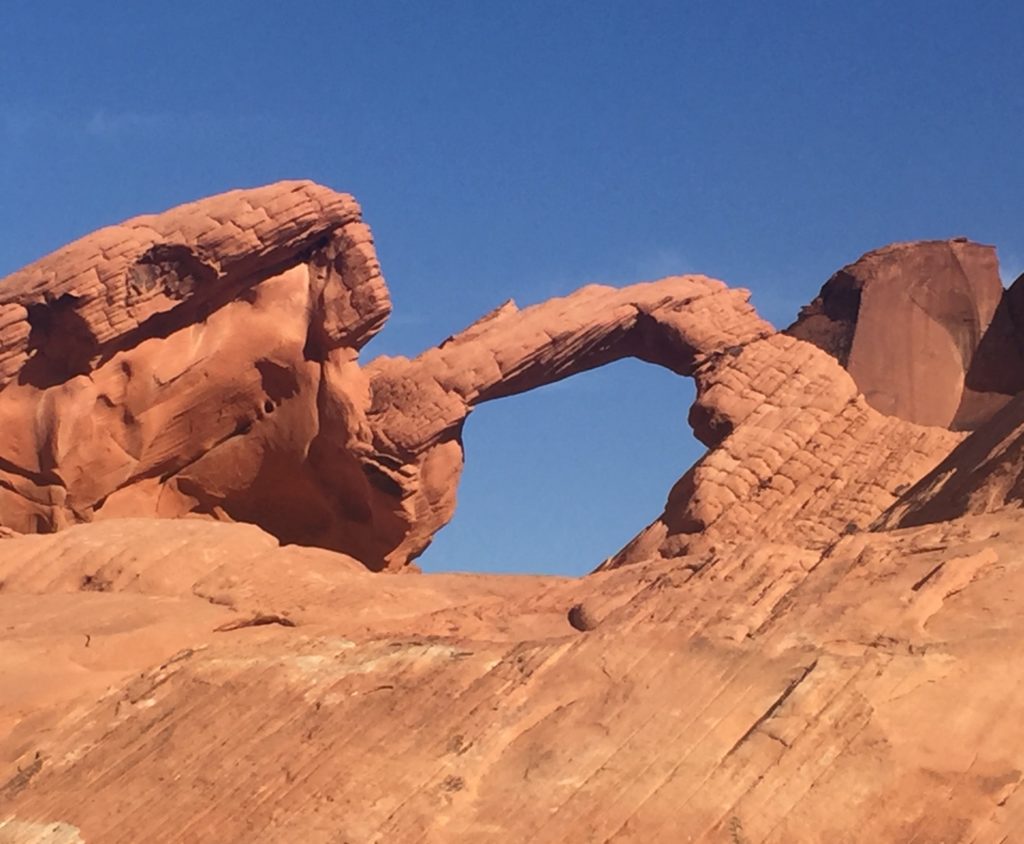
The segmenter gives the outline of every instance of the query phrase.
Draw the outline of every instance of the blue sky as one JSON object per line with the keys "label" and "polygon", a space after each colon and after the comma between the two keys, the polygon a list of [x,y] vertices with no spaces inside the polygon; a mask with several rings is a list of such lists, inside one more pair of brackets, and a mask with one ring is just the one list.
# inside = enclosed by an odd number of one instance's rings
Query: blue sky
{"label": "blue sky", "polygon": [[[238,2],[153,4],[5,0],[0,36],[0,276],[103,224],[235,187],[303,176],[357,195],[373,228],[397,312],[367,353],[416,354],[511,296],[523,306],[593,281],[623,283],[679,272],[703,272],[751,289],[762,314],[782,326],[837,267],[888,241],[966,235],[999,246],[1006,280],[1024,270],[1024,50],[1024,5],[1012,2],[598,2]],[[659,512],[670,483],[700,454],[684,422],[693,386],[662,372],[629,361],[537,392],[482,407],[466,425],[467,469],[456,517],[423,558],[424,567],[581,573],[615,550]]]}

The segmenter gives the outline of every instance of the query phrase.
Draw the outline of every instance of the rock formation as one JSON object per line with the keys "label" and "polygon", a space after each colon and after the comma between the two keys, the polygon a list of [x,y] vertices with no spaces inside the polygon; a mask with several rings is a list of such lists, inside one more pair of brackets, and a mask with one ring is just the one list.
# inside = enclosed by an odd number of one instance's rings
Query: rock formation
{"label": "rock formation", "polygon": [[994,248],[958,238],[948,241],[897,243],[871,252],[834,274],[786,333],[823,348],[846,368],[869,404],[877,410],[915,423],[959,429],[971,428],[994,408],[987,392],[1005,393],[1003,401],[1018,390],[995,384],[967,384],[975,357],[1002,301],[1003,291]]}
{"label": "rock formation", "polygon": [[[110,520],[52,535],[2,540],[0,609],[6,629],[0,659],[7,682],[0,696],[0,836],[4,842],[281,841],[587,842],[689,840],[710,842],[1005,841],[1024,823],[1018,725],[1023,712],[1012,669],[1024,635],[1017,592],[1024,589],[1024,520],[1004,513],[905,530],[844,536],[826,553],[758,542],[732,546],[724,552],[630,566],[581,579],[371,575],[330,552],[281,547],[252,527],[191,521]],[[574,628],[568,613],[578,605],[587,609],[587,632]]]}
{"label": "rock formation", "polygon": [[904,495],[879,519],[878,524],[890,528],[945,521],[966,515],[993,512],[1011,506],[1024,504],[1024,392],[1015,397],[953,450],[945,459]]}
{"label": "rock formation", "polygon": [[[0,373],[0,425],[9,433],[0,449],[0,521],[19,531],[49,531],[77,522],[122,515],[178,516],[193,512],[263,524],[284,538],[325,545],[357,515],[333,504],[348,482],[367,487],[356,467],[340,466],[330,459],[349,439],[343,396],[328,385],[348,379],[358,348],[379,329],[391,309],[368,233],[353,199],[307,183],[289,183],[257,190],[232,193],[103,229],[0,281]],[[320,418],[334,421],[331,444],[321,443]]]}
{"label": "rock formation", "polygon": [[382,325],[390,306],[369,235],[354,200],[308,183],[288,183],[258,190],[235,192],[99,231],[0,282],[0,305],[6,318],[0,338],[0,423],[16,434],[0,447],[0,522],[20,532],[41,532],[108,517],[193,514],[259,524],[282,540],[350,552],[374,569],[406,565],[450,518],[461,468],[461,425],[475,404],[541,385],[626,356],[637,356],[688,374],[696,360],[772,332],[746,303],[746,294],[704,277],[684,277],[618,290],[596,286],[521,312],[509,304],[414,361],[382,359],[361,370],[357,351]]}
{"label": "rock formation", "polygon": [[991,417],[1014,396],[1024,390],[1024,275],[1015,281],[1003,294],[989,327],[982,337],[965,377],[964,399],[956,421],[965,429],[974,429]]}
{"label": "rock formation", "polygon": [[[416,360],[382,358],[361,369],[357,351],[383,324],[391,308],[370,237],[353,199],[309,183],[287,183],[251,191],[238,191],[99,231],[0,282],[0,373],[0,424],[13,433],[0,447],[0,524],[34,533],[113,516],[203,516],[258,524],[282,541],[329,548],[352,555],[373,569],[400,568],[416,557],[451,517],[462,463],[461,426],[480,402],[527,390],[623,357],[636,357],[697,379],[698,397],[690,422],[710,453],[675,486],[662,519],[609,564],[682,554],[694,544],[742,535],[825,546],[849,526],[865,527],[895,501],[897,490],[915,482],[952,448],[957,435],[909,424],[873,410],[861,360],[879,307],[891,308],[883,293],[922,267],[947,273],[915,289],[940,289],[929,313],[960,331],[960,310],[978,315],[960,339],[972,351],[999,302],[991,287],[994,260],[987,248],[964,243],[906,245],[866,257],[846,273],[867,291],[856,321],[843,323],[852,351],[839,359],[851,367],[853,381],[831,357],[775,332],[748,306],[746,293],[702,276],[677,277],[620,289],[595,286],[521,311],[510,302]],[[960,255],[973,274],[947,279],[949,255]],[[816,318],[806,317],[790,334],[811,333]],[[838,281],[823,290],[822,302],[834,302]]]}
{"label": "rock formation", "polygon": [[[352,198],[303,181],[231,193],[99,231],[0,281],[0,677],[0,842],[636,842],[1009,841],[1024,822],[1024,761],[1016,728],[1023,712],[1011,662],[1024,640],[1017,590],[1024,590],[1024,416],[1022,282],[1002,291],[992,248],[960,240],[898,244],[869,254],[835,275],[783,334],[757,317],[744,292],[703,276],[679,276],[617,289],[597,285],[520,311],[511,301],[419,357],[357,360],[391,309],[369,233]],[[404,569],[453,515],[464,421],[479,403],[521,392],[629,355],[696,380],[691,426],[708,451],[671,490],[663,514],[596,572],[583,578],[374,574]]]}

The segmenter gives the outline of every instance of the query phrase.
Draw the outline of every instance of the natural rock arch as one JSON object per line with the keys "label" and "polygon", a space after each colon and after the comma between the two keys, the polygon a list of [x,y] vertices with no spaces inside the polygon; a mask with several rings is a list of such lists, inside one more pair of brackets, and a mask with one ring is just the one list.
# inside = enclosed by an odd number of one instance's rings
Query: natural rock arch
{"label": "natural rock arch", "polygon": [[[462,465],[461,427],[471,411],[481,403],[526,391],[628,356],[663,366],[680,375],[692,375],[697,363],[773,332],[747,302],[747,293],[703,276],[684,276],[619,289],[597,285],[521,310],[509,301],[462,332],[414,359],[380,358],[367,365],[372,398],[368,417],[378,455],[387,455],[378,470],[397,488],[402,487],[400,519],[406,527],[400,541],[386,555],[389,564],[402,563],[417,556],[454,513],[454,495]],[[710,414],[699,423],[710,430],[715,424]],[[388,462],[401,461],[399,469],[389,471]]]}
{"label": "natural rock arch", "polygon": [[48,532],[70,524],[126,515],[199,516],[256,523],[284,541],[345,551],[373,569],[401,568],[417,556],[451,517],[462,460],[461,427],[473,407],[630,356],[696,379],[698,397],[690,416],[695,434],[710,450],[674,487],[663,515],[606,565],[695,552],[719,542],[755,538],[823,547],[850,526],[865,527],[952,448],[961,435],[885,416],[869,407],[840,363],[810,343],[779,334],[750,307],[747,292],[703,276],[680,276],[618,289],[595,285],[520,311],[511,301],[415,359],[381,357],[361,368],[357,351],[382,327],[391,308],[369,233],[354,199],[308,182],[291,182],[218,196],[97,231],[10,276],[0,284],[0,425],[11,434],[0,448],[0,524],[24,532]]}
{"label": "natural rock arch", "polygon": [[461,466],[461,425],[475,404],[543,384],[629,354],[696,379],[697,399],[689,415],[696,436],[710,450],[673,488],[662,516],[604,565],[610,567],[655,558],[697,553],[721,543],[754,539],[824,547],[848,530],[865,528],[896,499],[905,486],[925,474],[962,436],[937,428],[926,428],[872,410],[838,362],[812,345],[776,332],[749,306],[746,293],[702,276],[686,276],[618,289],[593,286],[519,312],[510,303],[416,360],[382,359],[369,364],[373,402],[368,416],[378,447],[400,457],[403,470],[391,476],[396,484],[406,479],[408,493],[402,497],[408,528],[387,559],[391,565],[414,558],[453,513],[455,488]]}

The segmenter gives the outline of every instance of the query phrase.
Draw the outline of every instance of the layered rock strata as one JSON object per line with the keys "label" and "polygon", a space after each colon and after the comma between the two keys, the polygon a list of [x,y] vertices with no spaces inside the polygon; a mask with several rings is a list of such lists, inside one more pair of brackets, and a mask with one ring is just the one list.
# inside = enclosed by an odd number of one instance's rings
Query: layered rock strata
{"label": "layered rock strata", "polygon": [[[0,540],[0,609],[6,629],[0,648],[5,683],[0,690],[0,823],[0,840],[8,842],[267,841],[348,842],[646,842],[685,837],[702,842],[938,841],[995,843],[1010,840],[1024,821],[1019,724],[1024,713],[1013,670],[1024,632],[1017,607],[1024,596],[1024,522],[1012,511],[905,530],[845,536],[826,553],[760,542],[572,579],[425,575],[382,579],[332,552],[282,547],[253,527],[178,520],[118,521],[78,526],[61,534]],[[572,624],[577,607],[591,620],[584,633]]]}

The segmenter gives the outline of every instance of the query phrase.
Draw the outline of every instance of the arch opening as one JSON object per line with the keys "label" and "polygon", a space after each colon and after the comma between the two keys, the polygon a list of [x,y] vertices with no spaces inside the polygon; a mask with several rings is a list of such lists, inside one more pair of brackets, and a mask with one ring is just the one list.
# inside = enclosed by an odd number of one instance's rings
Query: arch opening
{"label": "arch opening", "polygon": [[463,435],[465,462],[455,514],[416,562],[427,572],[453,571],[581,576],[621,548],[661,512],[671,485],[705,452],[686,422],[696,392],[693,380],[635,359],[624,359],[549,385],[477,407],[466,422]]}

